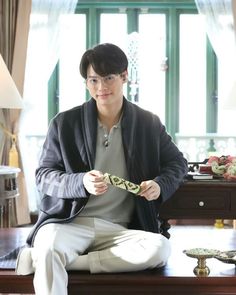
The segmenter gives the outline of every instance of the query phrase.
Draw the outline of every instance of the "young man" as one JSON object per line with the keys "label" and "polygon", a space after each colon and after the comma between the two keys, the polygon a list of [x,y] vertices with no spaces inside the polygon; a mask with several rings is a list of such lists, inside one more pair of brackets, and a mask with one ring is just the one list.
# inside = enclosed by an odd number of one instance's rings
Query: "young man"
{"label": "young man", "polygon": [[[125,272],[156,268],[165,265],[170,253],[169,240],[159,233],[158,220],[158,207],[175,192],[187,172],[187,163],[156,115],[144,110],[126,100],[123,95],[123,86],[127,81],[128,58],[120,48],[112,44],[101,44],[85,52],[81,59],[80,70],[92,99],[82,105],[59,114],[52,120],[43,148],[39,166],[36,172],[36,180],[38,188],[43,195],[39,218],[27,241],[31,247],[23,249],[18,256],[17,274],[27,274],[35,272],[34,279],[35,291],[37,295],[67,295],[67,270],[86,270],[92,273],[111,272]],[[136,195],[106,183],[104,176],[106,172],[140,185],[141,191]]]}

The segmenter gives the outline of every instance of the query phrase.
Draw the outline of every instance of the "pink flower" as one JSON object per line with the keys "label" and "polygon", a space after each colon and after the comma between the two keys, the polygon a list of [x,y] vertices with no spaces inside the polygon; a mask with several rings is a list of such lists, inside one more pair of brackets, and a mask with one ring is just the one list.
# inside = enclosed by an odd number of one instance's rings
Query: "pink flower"
{"label": "pink flower", "polygon": [[211,156],[208,160],[208,162],[209,164],[216,163],[218,164],[219,162],[219,157],[213,156]]}
{"label": "pink flower", "polygon": [[224,178],[234,180],[235,177],[236,179],[236,157],[234,157],[227,155],[229,156],[223,156],[219,157],[213,156],[208,159],[208,162],[211,166],[212,172],[218,175],[223,175]]}

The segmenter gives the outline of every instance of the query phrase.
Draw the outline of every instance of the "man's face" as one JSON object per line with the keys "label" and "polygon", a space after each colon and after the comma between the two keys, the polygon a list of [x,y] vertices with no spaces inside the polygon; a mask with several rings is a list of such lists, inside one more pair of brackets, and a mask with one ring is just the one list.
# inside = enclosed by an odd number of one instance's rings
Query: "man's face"
{"label": "man's face", "polygon": [[122,72],[124,73],[118,74],[111,74],[107,76],[103,77],[100,76],[94,71],[92,66],[91,65],[88,67],[87,74],[86,85],[88,90],[90,94],[97,102],[97,104],[103,105],[107,105],[112,104],[119,101],[123,99],[123,85],[127,80],[127,71]]}

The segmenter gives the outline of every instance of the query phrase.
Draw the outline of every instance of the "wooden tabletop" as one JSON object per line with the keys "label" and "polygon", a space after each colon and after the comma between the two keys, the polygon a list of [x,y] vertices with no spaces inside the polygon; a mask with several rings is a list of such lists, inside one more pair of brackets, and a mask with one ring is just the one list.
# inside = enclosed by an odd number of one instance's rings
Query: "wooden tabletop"
{"label": "wooden tabletop", "polygon": [[[193,268],[197,265],[197,260],[186,256],[182,250],[198,247],[214,249],[223,251],[236,250],[236,232],[233,228],[217,229],[212,226],[185,226],[173,226],[170,230],[171,236],[170,240],[172,247],[172,253],[167,264],[164,268],[151,271],[146,271],[133,273],[111,274],[98,274],[92,275],[86,272],[69,272],[69,295],[83,294],[104,295],[112,294],[116,295],[125,294],[143,294],[148,295],[159,294],[203,295],[236,295],[236,280],[235,265],[221,262],[214,258],[207,259],[207,264],[210,269],[210,273],[208,277],[196,277],[193,272]],[[4,270],[0,270],[0,293],[16,293],[33,294],[33,276],[19,276],[15,275],[14,271]],[[29,232],[28,228],[21,229],[12,229],[10,230],[0,229],[1,253],[5,251],[8,243],[11,248],[15,242],[22,242]]]}

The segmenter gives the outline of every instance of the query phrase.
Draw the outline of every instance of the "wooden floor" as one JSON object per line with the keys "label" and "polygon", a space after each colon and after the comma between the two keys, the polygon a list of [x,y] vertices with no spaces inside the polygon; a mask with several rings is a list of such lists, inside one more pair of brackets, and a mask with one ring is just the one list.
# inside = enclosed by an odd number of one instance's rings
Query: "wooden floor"
{"label": "wooden floor", "polygon": [[[207,264],[210,269],[210,275],[207,277],[195,277],[193,270],[197,263],[196,259],[187,257],[182,250],[198,247],[210,248],[224,251],[236,249],[236,230],[231,228],[217,229],[212,226],[184,226],[173,226],[169,231],[171,235],[172,253],[167,265],[162,269],[134,273],[110,274],[100,274],[92,275],[86,272],[71,272],[69,275],[69,295],[121,295],[125,294],[166,295],[231,295],[236,294],[236,276],[235,265],[223,263],[213,258],[207,260]],[[0,270],[0,294],[33,294],[32,276],[19,276],[15,275],[14,271],[4,270]],[[5,229],[0,229],[0,255],[6,252],[7,248],[13,247],[23,241],[29,230],[25,228],[23,229],[14,229],[6,234]]]}

